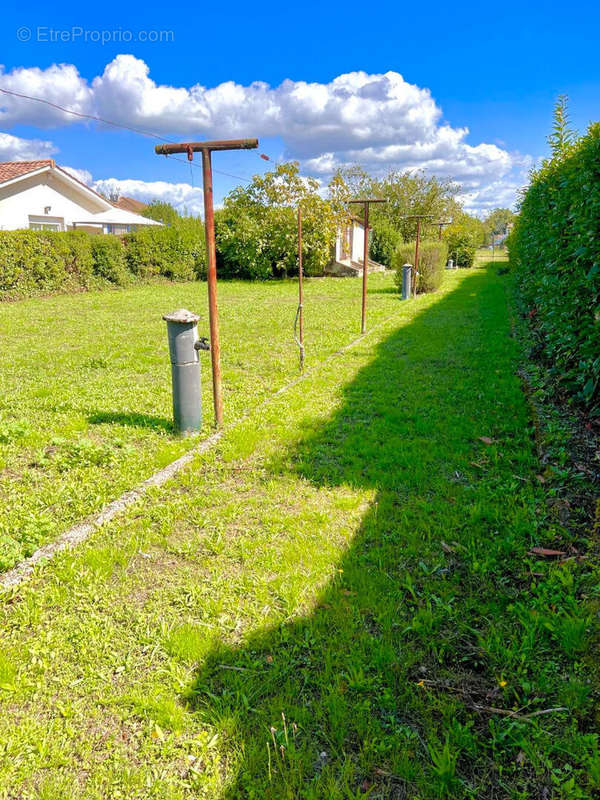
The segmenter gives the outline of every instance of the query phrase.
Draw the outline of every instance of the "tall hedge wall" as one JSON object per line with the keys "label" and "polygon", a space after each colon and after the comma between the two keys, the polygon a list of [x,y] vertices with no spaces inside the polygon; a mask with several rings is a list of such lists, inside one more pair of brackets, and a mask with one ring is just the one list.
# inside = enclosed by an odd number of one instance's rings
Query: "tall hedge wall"
{"label": "tall hedge wall", "polygon": [[594,123],[582,139],[558,152],[533,175],[531,184],[523,198],[519,218],[509,240],[509,249],[529,318],[553,373],[573,396],[595,414],[600,412],[600,123]]}

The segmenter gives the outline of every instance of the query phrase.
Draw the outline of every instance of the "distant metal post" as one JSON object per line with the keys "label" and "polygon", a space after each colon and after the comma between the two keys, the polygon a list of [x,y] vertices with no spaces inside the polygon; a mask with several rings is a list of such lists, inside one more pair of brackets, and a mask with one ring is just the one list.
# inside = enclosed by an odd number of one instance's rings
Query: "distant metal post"
{"label": "distant metal post", "polygon": [[434,215],[420,214],[416,214],[412,215],[407,215],[405,219],[415,219],[417,224],[416,232],[415,255],[415,262],[413,266],[413,274],[412,289],[414,297],[416,298],[417,291],[419,256],[419,250],[421,226],[421,221],[424,219],[431,219]]}
{"label": "distant metal post", "polygon": [[376,198],[369,199],[359,199],[348,201],[349,204],[356,203],[362,204],[364,209],[364,237],[363,260],[362,300],[361,321],[361,333],[366,334],[366,316],[367,294],[368,268],[369,236],[369,205],[372,203],[384,203],[388,200]]}
{"label": "distant metal post", "polygon": [[451,219],[450,221],[439,221],[435,223],[438,227],[438,240],[441,241],[442,237],[442,231],[443,227],[452,224],[452,223]]}
{"label": "distant metal post", "polygon": [[299,331],[300,370],[304,370],[304,360],[305,356],[304,345],[303,312],[303,263],[302,240],[302,212],[300,204],[298,210],[298,258],[299,280],[299,301],[297,317],[298,317]]}
{"label": "distant metal post", "polygon": [[209,305],[210,344],[213,385],[213,400],[216,425],[221,428],[223,421],[223,411],[220,358],[219,321],[217,299],[217,281],[212,173],[211,156],[212,151],[254,149],[258,147],[258,139],[240,139],[238,140],[224,140],[157,145],[154,150],[158,154],[167,155],[179,153],[187,153],[188,160],[192,161],[194,152],[202,152],[205,224],[207,259],[207,278]]}

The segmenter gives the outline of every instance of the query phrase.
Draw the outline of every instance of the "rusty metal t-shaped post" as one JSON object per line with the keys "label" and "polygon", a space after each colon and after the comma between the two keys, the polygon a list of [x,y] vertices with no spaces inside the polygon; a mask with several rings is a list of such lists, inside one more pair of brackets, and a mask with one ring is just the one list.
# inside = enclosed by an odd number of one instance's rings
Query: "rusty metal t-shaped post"
{"label": "rusty metal t-shaped post", "polygon": [[414,266],[413,267],[413,297],[416,298],[417,292],[419,251],[421,227],[421,221],[425,219],[431,219],[434,215],[424,214],[412,214],[404,216],[407,219],[416,219],[416,233]]}
{"label": "rusty metal t-shaped post", "polygon": [[207,260],[207,276],[209,307],[210,343],[213,387],[213,400],[216,425],[221,428],[223,421],[223,408],[220,361],[219,325],[217,297],[217,282],[212,172],[211,155],[212,151],[254,149],[258,147],[258,138],[248,139],[208,141],[156,145],[155,150],[156,154],[168,155],[182,153],[186,153],[189,161],[193,161],[193,152],[202,152],[204,203]]}
{"label": "rusty metal t-shaped post", "polygon": [[366,334],[366,312],[367,290],[368,261],[369,241],[369,205],[372,203],[386,203],[387,199],[373,198],[361,198],[348,201],[348,204],[358,203],[363,205],[364,209],[364,239],[363,262],[362,300],[361,325],[361,333]]}

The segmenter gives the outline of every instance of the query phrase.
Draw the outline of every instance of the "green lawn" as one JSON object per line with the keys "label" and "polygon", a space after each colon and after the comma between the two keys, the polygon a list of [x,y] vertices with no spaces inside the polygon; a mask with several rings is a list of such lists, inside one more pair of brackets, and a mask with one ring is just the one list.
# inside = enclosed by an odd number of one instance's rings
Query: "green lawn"
{"label": "green lawn", "polygon": [[[529,412],[516,372],[522,354],[510,331],[505,277],[489,268],[446,273],[441,292],[397,305],[390,294],[373,295],[373,316],[397,313],[369,337],[310,373],[304,380],[227,433],[216,448],[196,458],[192,467],[75,550],[36,570],[31,581],[5,595],[0,632],[0,798],[24,800],[246,798],[346,800],[350,798],[591,798],[600,788],[600,760],[597,747],[598,572],[591,560],[557,563],[527,555],[531,545],[567,547],[569,539],[540,480]],[[295,374],[285,345],[277,345],[271,364],[261,363],[251,346],[241,345],[238,413]],[[249,319],[293,311],[291,286],[227,286]],[[317,281],[311,286],[338,338],[352,338],[357,308],[339,333],[349,282],[334,283],[335,303]],[[142,413],[167,417],[167,387],[159,405],[148,388]],[[155,350],[162,347],[157,333],[147,369],[162,377]],[[148,451],[168,432],[144,427]],[[137,395],[132,388],[113,412],[130,408]],[[161,307],[157,288],[139,293]],[[71,413],[85,419],[90,400]],[[101,304],[101,295],[81,301]]]}
{"label": "green lawn", "polygon": [[[176,438],[171,429],[170,371],[163,313],[184,305],[203,314],[199,333],[208,334],[206,285],[189,283],[59,296],[0,305],[0,476],[0,570],[8,568],[69,526],[166,465],[194,443]],[[291,336],[297,301],[297,282],[257,284],[224,281],[220,287],[224,397],[226,421],[235,420],[298,374],[298,352]],[[356,336],[360,330],[360,281],[315,278],[306,282],[306,364],[310,366]],[[393,285],[391,274],[372,276],[368,318],[372,326],[396,312],[401,304],[397,294],[389,291]],[[202,354],[205,436],[213,421],[210,381],[210,356]]]}

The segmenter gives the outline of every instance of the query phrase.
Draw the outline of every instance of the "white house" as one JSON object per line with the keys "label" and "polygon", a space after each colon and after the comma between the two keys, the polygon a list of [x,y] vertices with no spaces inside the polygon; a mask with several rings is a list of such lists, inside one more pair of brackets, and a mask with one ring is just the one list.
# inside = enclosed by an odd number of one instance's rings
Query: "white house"
{"label": "white house", "polygon": [[157,225],[161,224],[124,208],[118,207],[60,167],[51,159],[35,161],[0,162],[0,230],[28,229],[61,231],[79,229],[94,233],[126,233],[142,225]]}
{"label": "white house", "polygon": [[[364,224],[359,218],[351,217],[348,223],[338,228],[332,262],[324,269],[327,274],[342,276],[357,276],[362,275],[364,254]],[[384,271],[386,267],[368,259],[368,272]]]}

